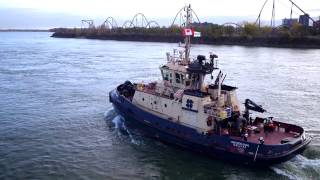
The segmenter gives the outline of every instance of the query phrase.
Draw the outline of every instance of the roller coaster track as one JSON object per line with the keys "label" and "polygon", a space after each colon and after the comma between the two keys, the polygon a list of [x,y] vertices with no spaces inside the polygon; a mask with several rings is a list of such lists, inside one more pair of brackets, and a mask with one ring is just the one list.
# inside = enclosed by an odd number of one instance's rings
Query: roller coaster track
{"label": "roller coaster track", "polygon": [[138,28],[136,27],[143,28],[160,27],[160,26],[157,22],[153,20],[149,21],[146,16],[142,13],[136,13],[131,20],[128,20],[123,23],[122,28]]}
{"label": "roller coaster track", "polygon": [[129,20],[128,20],[123,23],[122,28],[129,28],[134,26],[134,24]]}
{"label": "roller coaster track", "polygon": [[116,20],[112,17],[108,17],[103,23],[101,26],[102,27],[104,27],[110,29],[118,28],[118,25]]}
{"label": "roller coaster track", "polygon": [[[149,28],[160,27],[159,23],[153,20],[148,20],[146,16],[142,13],[136,13],[131,20],[128,20],[123,23],[122,28]],[[101,25],[100,27],[110,29],[114,29],[119,28],[117,21],[112,17],[108,17]],[[187,7],[189,6],[185,6],[179,10],[174,19],[171,26],[173,26],[178,16],[180,15],[180,27],[184,27],[184,23],[181,21],[185,21],[186,18],[184,14]],[[82,20],[81,28],[83,28],[85,24],[87,24],[89,29],[90,28],[95,28],[93,20]],[[193,9],[191,9],[192,14],[191,15],[192,22],[195,22],[200,24],[200,21],[197,15]],[[194,16],[196,21],[192,21],[195,19],[192,19],[193,15]]]}
{"label": "roller coaster track", "polygon": [[94,28],[95,27],[94,24],[94,20],[81,20],[81,29],[84,29],[86,24],[87,26],[88,24],[88,28]]}
{"label": "roller coaster track", "polygon": [[[261,24],[261,15],[264,9],[266,4],[267,4],[268,0],[265,0],[261,8],[257,18],[255,22],[256,25],[258,22],[259,28]],[[299,6],[291,0],[287,0],[292,4],[291,8],[291,12],[290,17],[292,14],[292,10],[293,6],[300,10],[305,16],[307,14],[304,10],[299,7],[301,6]],[[274,27],[275,23],[275,1],[273,0],[272,16],[271,21],[271,26]],[[310,16],[309,15],[309,19],[314,23],[317,22]]]}
{"label": "roller coaster track", "polygon": [[[134,23],[134,27],[145,27],[149,22],[145,15],[142,13],[138,13],[136,14],[135,14],[131,21],[132,23],[133,25]],[[139,16],[141,19],[140,24],[139,21]]]}
{"label": "roller coaster track", "polygon": [[[146,26],[146,28],[159,27],[161,26],[157,23],[157,22],[152,20],[151,22],[150,20]],[[152,26],[153,25],[155,26]]]}
{"label": "roller coaster track", "polygon": [[243,26],[242,26],[239,24],[231,22],[227,22],[221,25],[223,27],[222,29],[222,33],[225,34],[229,34],[228,31],[230,32],[230,29],[232,33],[241,34],[241,33]]}
{"label": "roller coaster track", "polygon": [[[171,25],[172,26],[174,26],[178,16],[179,16],[179,27],[184,27],[185,25],[186,17],[185,12],[188,7],[189,6],[185,6],[179,10],[174,19]],[[191,17],[191,21],[194,22],[192,16],[193,18],[193,14],[196,17],[197,23],[201,24],[200,23],[200,21],[197,15],[193,9],[191,9],[192,14]]]}

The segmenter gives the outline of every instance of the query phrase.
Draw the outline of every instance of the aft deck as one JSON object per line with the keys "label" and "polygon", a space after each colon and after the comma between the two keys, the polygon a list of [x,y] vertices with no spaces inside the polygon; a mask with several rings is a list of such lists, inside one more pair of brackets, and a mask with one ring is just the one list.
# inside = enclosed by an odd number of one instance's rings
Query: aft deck
{"label": "aft deck", "polygon": [[297,140],[295,139],[300,138],[300,136],[303,130],[302,131],[297,127],[299,126],[284,124],[286,123],[274,122],[275,126],[273,130],[267,130],[264,128],[264,124],[260,122],[259,122],[247,127],[247,131],[248,137],[247,136],[246,140],[244,136],[231,136],[231,138],[238,140],[245,140],[249,142],[255,143],[259,143],[259,138],[263,137],[264,141],[264,144],[269,145],[278,145],[291,142]]}

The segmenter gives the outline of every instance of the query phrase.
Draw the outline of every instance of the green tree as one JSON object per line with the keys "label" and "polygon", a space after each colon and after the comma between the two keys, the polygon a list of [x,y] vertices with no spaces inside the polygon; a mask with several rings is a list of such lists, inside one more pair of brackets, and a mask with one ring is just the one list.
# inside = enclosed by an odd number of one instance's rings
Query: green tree
{"label": "green tree", "polygon": [[244,31],[245,35],[251,37],[255,37],[259,35],[259,27],[257,25],[250,23],[246,23],[244,26]]}
{"label": "green tree", "polygon": [[234,35],[235,31],[235,28],[232,26],[225,26],[221,28],[223,29],[223,35],[226,35],[230,37],[230,36]]}
{"label": "green tree", "polygon": [[290,31],[291,35],[294,37],[302,37],[306,35],[307,35],[306,28],[302,25],[298,23],[294,23],[291,28]]}
{"label": "green tree", "polygon": [[292,37],[291,36],[290,32],[288,27],[283,26],[277,29],[277,35],[281,37],[288,38]]}
{"label": "green tree", "polygon": [[268,36],[272,33],[272,28],[269,26],[264,26],[260,28],[260,32],[263,36],[267,37]]}

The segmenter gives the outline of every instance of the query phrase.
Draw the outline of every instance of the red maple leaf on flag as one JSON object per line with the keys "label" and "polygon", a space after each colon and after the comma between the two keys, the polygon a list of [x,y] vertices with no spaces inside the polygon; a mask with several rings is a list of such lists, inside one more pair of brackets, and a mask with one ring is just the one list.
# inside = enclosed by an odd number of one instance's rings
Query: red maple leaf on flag
{"label": "red maple leaf on flag", "polygon": [[184,30],[183,28],[183,35],[186,36],[193,36],[193,30],[189,28],[185,28]]}

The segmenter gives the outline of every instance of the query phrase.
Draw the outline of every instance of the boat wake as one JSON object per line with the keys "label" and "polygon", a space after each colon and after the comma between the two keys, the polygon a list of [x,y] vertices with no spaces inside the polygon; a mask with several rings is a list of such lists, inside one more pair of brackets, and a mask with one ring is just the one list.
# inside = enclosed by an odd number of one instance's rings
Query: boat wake
{"label": "boat wake", "polygon": [[299,179],[317,179],[320,175],[320,159],[309,159],[306,157],[301,155],[297,155],[296,157],[291,160],[284,163],[273,166],[271,168],[274,172],[280,175],[282,175],[288,178],[294,180]]}
{"label": "boat wake", "polygon": [[315,130],[310,129],[306,130],[306,132],[312,134],[316,134],[320,135],[320,130]]}
{"label": "boat wake", "polygon": [[112,121],[117,115],[116,111],[115,110],[111,108],[112,109],[107,110],[104,114],[104,118],[107,123],[112,122]]}
{"label": "boat wake", "polygon": [[110,109],[104,113],[105,119],[109,127],[115,131],[117,133],[118,137],[123,137],[123,135],[127,135],[130,139],[131,144],[140,145],[139,141],[135,139],[133,134],[127,127],[125,123],[125,119],[120,115],[118,115],[114,109]]}
{"label": "boat wake", "polygon": [[306,130],[306,133],[311,136],[314,138],[312,139],[320,140],[320,130]]}
{"label": "boat wake", "polygon": [[135,139],[133,135],[127,127],[125,123],[125,121],[123,117],[119,115],[117,115],[117,116],[113,118],[112,122],[114,123],[115,127],[115,129],[120,130],[117,132],[121,133],[118,135],[127,134],[129,136],[131,143],[136,145],[140,145],[139,141],[135,140]]}
{"label": "boat wake", "polygon": [[274,172],[278,174],[286,177],[291,180],[295,180],[299,178],[296,176],[296,175],[286,171],[286,169],[284,169],[276,167],[271,167],[271,168]]}

